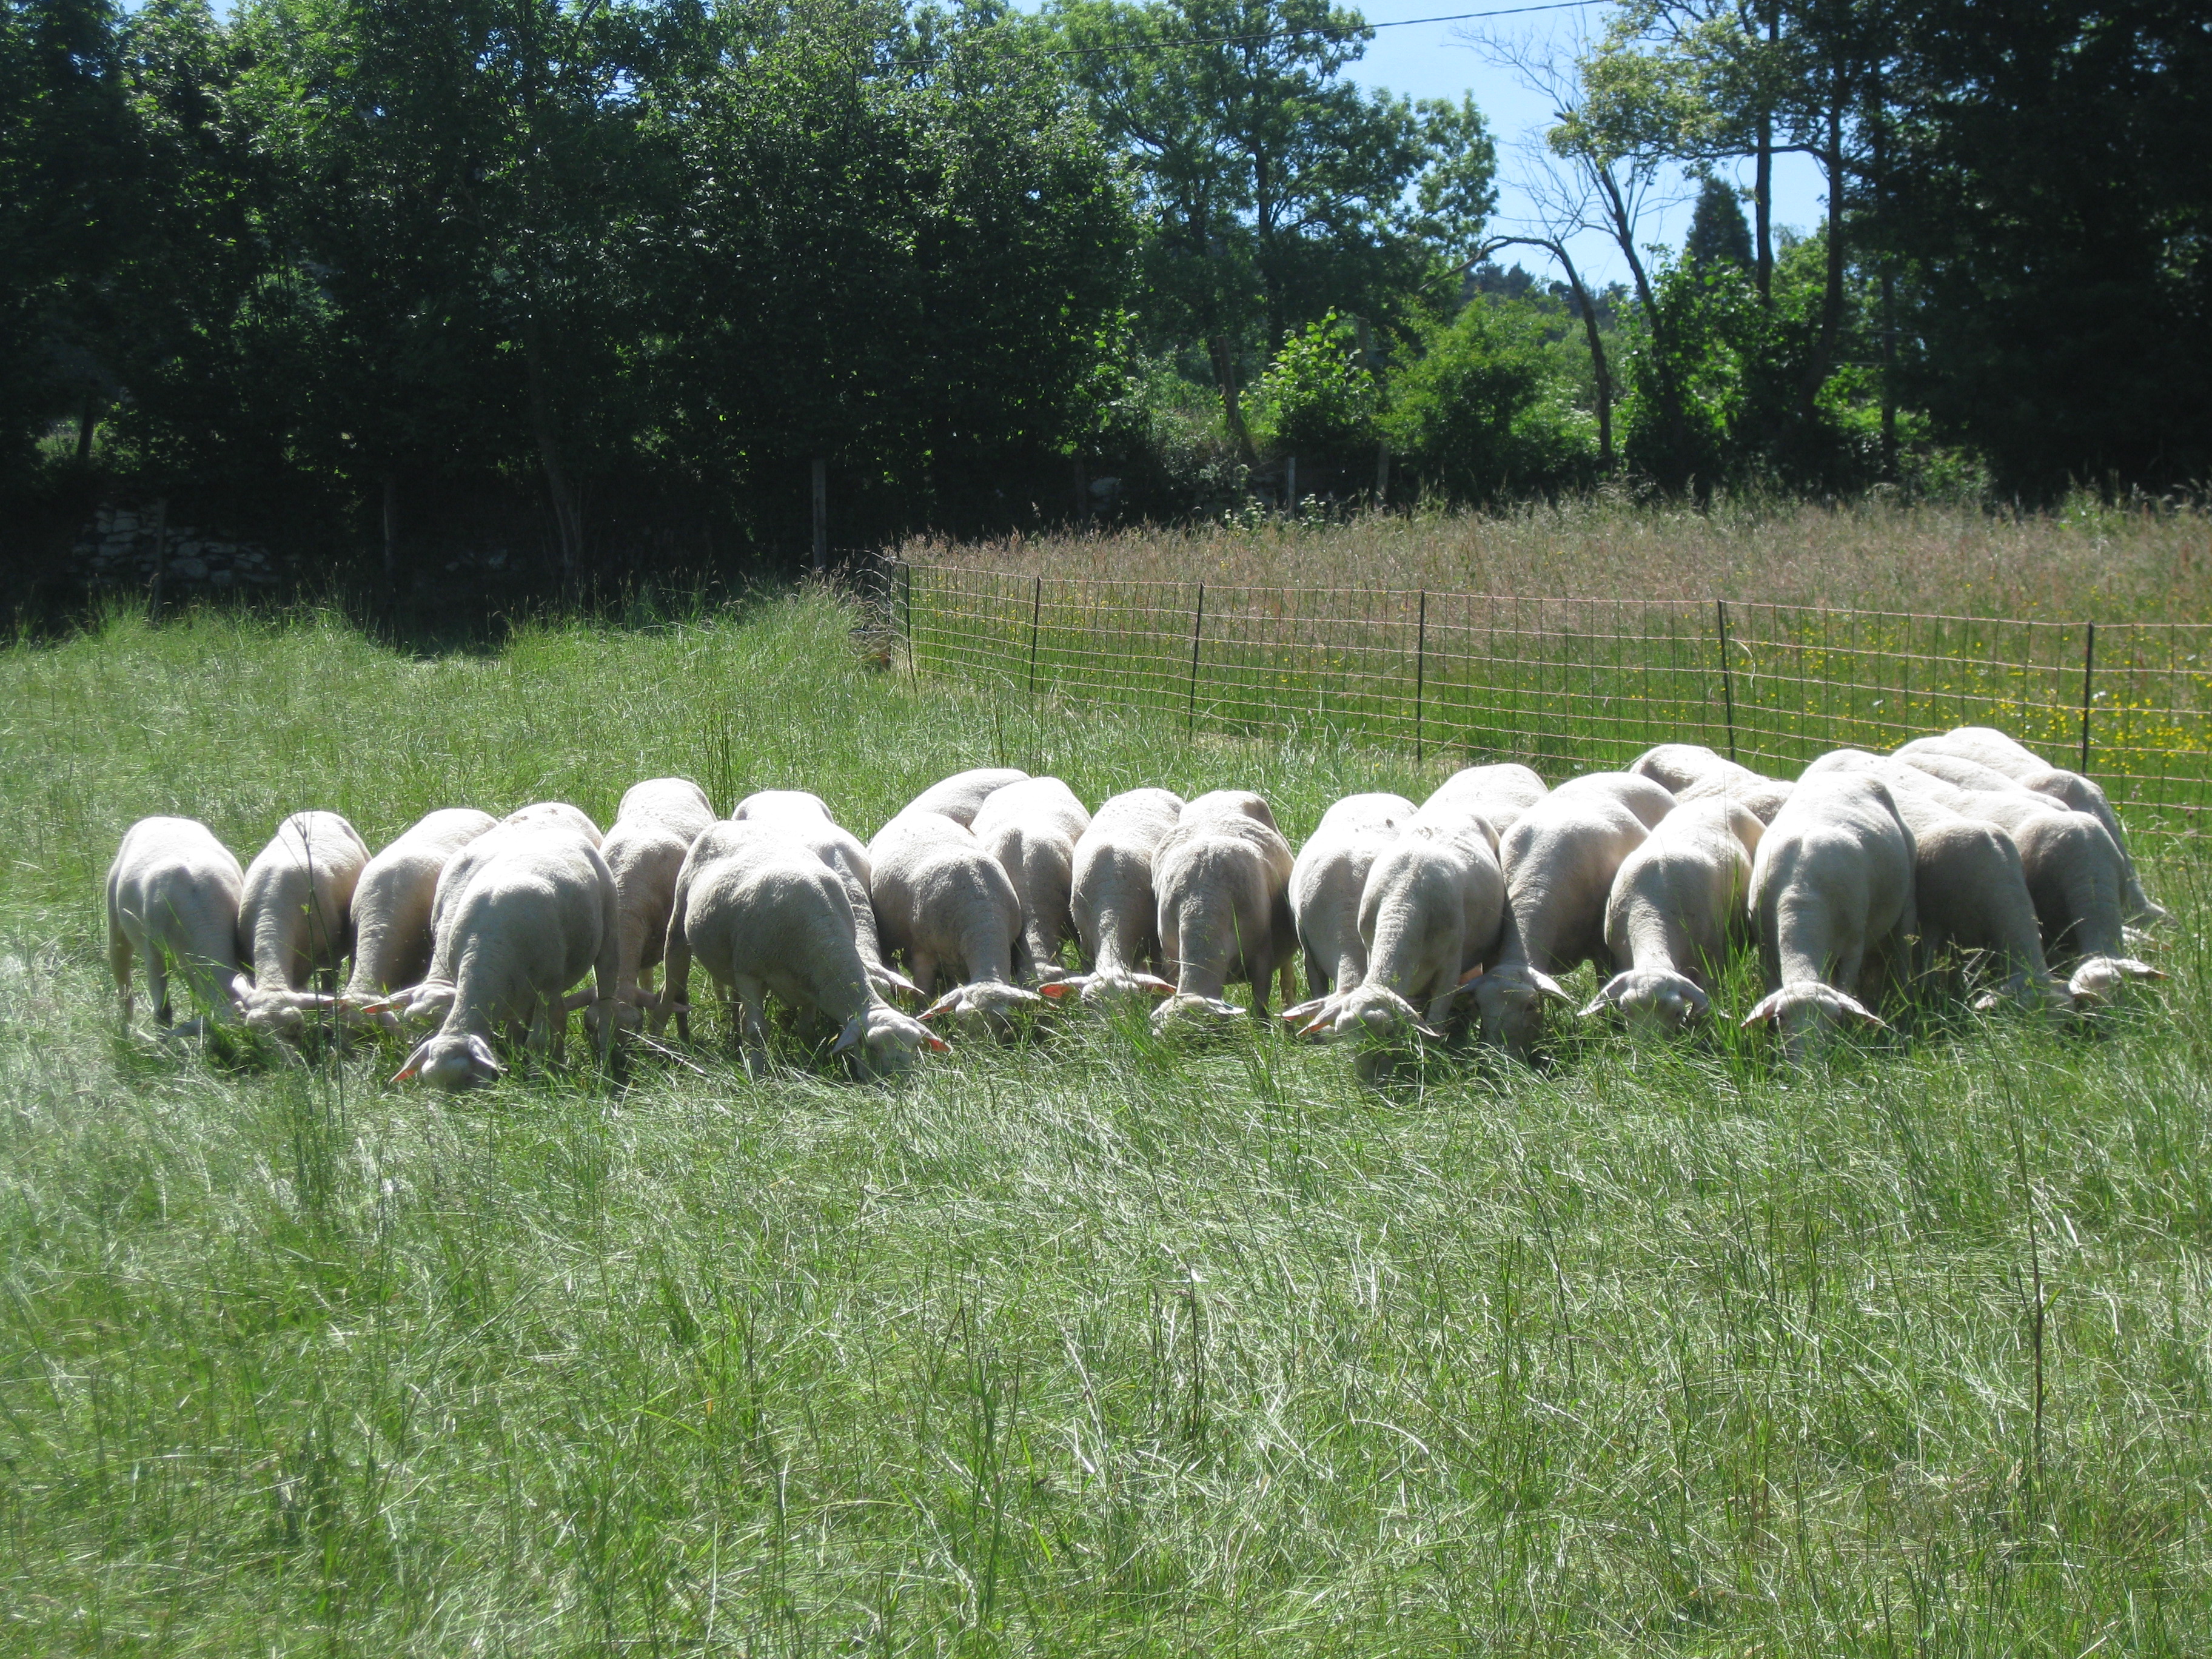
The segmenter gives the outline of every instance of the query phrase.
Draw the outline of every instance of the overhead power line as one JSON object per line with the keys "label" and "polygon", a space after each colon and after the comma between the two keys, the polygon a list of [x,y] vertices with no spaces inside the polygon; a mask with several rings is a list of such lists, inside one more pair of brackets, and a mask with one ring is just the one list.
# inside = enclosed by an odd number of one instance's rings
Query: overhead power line
{"label": "overhead power line", "polygon": [[1611,0],[1549,0],[1546,3],[1459,14],[1355,24],[1312,24],[1253,33],[1196,37],[1186,40],[1133,42],[1107,46],[1064,48],[1072,56],[1135,55],[1225,45],[1255,44],[1310,34],[1340,36],[1381,29],[1480,20],[1611,3]]}

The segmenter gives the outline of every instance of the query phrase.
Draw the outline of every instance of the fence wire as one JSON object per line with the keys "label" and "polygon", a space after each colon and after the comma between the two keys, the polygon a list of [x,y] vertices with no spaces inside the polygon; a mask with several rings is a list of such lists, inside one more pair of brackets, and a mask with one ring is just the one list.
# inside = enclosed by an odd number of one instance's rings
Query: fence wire
{"label": "fence wire", "polygon": [[1343,733],[1462,763],[1518,759],[1550,775],[1623,765],[1661,741],[1700,742],[1759,769],[1786,776],[1831,748],[1889,749],[1911,738],[1967,724],[1998,726],[2053,762],[2092,775],[2143,833],[2200,836],[2212,792],[2212,625],[2060,623],[1869,612],[1730,602],[1560,599],[1376,589],[1255,587],[1009,573],[897,561],[888,567],[888,610],[911,669],[1061,702],[1150,711],[1181,719],[1191,731],[1279,737]]}

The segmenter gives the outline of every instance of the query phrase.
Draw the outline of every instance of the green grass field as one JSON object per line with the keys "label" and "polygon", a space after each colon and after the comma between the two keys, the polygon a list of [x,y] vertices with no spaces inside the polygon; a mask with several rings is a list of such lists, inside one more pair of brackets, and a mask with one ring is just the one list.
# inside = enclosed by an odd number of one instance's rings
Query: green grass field
{"label": "green grass field", "polygon": [[1195,1054],[1158,1047],[1141,1029],[1067,1024],[1020,1049],[966,1047],[902,1087],[848,1085],[796,1053],[771,1080],[748,1082],[707,1020],[699,1049],[600,1079],[582,1056],[458,1099],[386,1085],[396,1050],[172,1052],[118,1030],[102,955],[99,878],[126,823],[153,811],[198,815],[246,856],[295,808],[340,809],[377,845],[432,805],[569,798],[605,819],[630,781],[680,770],[729,804],[757,787],[811,787],[863,835],[929,780],[996,761],[1061,774],[1090,801],[1138,782],[1264,790],[1295,841],[1350,789],[1425,790],[1450,763],[1328,744],[1186,738],[1177,720],[1036,706],[870,671],[830,599],[771,596],[737,612],[526,629],[496,649],[408,654],[325,619],[128,621],[0,657],[0,1644],[12,1652],[987,1654],[2190,1654],[2212,1644],[2212,1055],[2207,866],[2167,861],[2148,878],[2179,917],[2157,948],[2171,981],[2082,1035],[1909,1010],[1900,1036],[1792,1074],[1731,1036],[1674,1048],[1571,1032],[1541,1072],[1450,1058],[1388,1096],[1358,1089],[1346,1056],[1258,1036]]}

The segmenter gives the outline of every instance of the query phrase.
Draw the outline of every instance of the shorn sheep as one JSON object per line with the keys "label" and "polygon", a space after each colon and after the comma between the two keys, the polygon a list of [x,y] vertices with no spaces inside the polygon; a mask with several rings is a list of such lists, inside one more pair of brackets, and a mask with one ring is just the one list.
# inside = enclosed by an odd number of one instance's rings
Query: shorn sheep
{"label": "shorn sheep", "polygon": [[873,867],[866,848],[850,832],[834,821],[826,803],[807,791],[760,791],[741,801],[732,813],[732,821],[765,824],[805,846],[842,880],[853,905],[856,945],[872,985],[886,999],[902,997],[921,1000],[920,988],[884,963],[871,890]]}
{"label": "shorn sheep", "polygon": [[1071,787],[1056,777],[1036,777],[1007,784],[987,796],[970,828],[983,848],[999,860],[1012,880],[1021,905],[1026,954],[1036,980],[1064,978],[1061,948],[1075,932],[1071,910],[1073,873],[1076,848],[1091,817]]}
{"label": "shorn sheep", "polygon": [[894,817],[870,844],[871,894],[886,950],[904,957],[910,978],[926,997],[943,973],[951,972],[955,986],[923,1012],[923,1019],[951,1019],[972,1032],[1010,1036],[1014,1015],[1043,1006],[1039,994],[1014,982],[1028,965],[1018,896],[1003,866],[986,850],[967,827],[938,813],[908,809]]}
{"label": "shorn sheep", "polygon": [[1678,1031],[1710,1016],[1711,992],[1736,939],[1748,932],[1746,908],[1753,859],[1765,828],[1751,810],[1729,799],[1712,798],[1684,803],[1666,817],[1619,866],[1606,907],[1605,938],[1614,973],[1581,1013],[1586,1018],[1611,1011],[1626,1016],[1632,1025]]}
{"label": "shorn sheep", "polygon": [[599,847],[616,887],[618,920],[618,969],[614,1000],[607,1011],[620,1024],[633,1024],[661,1012],[661,1000],[649,989],[650,975],[663,959],[678,876],[693,843],[715,822],[706,792],[690,780],[672,777],[643,781],[627,791]]}
{"label": "shorn sheep", "polygon": [[1162,948],[1176,981],[1176,993],[1153,1010],[1154,1030],[1166,1031],[1180,1024],[1231,1020],[1240,1015],[1220,994],[1232,980],[1244,980],[1253,989],[1253,1018],[1266,1019],[1269,981],[1279,974],[1285,1003],[1295,993],[1292,968],[1297,939],[1287,891],[1294,859],[1264,799],[1249,791],[1216,791],[1191,800],[1154,854],[1153,878]]}
{"label": "shorn sheep", "polygon": [[1315,994],[1352,989],[1365,976],[1368,948],[1360,933],[1361,898],[1376,856],[1412,822],[1418,810],[1407,798],[1389,793],[1368,793],[1346,797],[1332,805],[1295,859],[1290,880],[1291,905],[1304,958],[1307,983]]}
{"label": "shorn sheep", "polygon": [[1076,996],[1093,1006],[1139,997],[1171,995],[1175,987],[1162,975],[1164,969],[1151,866],[1158,844],[1174,827],[1187,803],[1170,790],[1147,787],[1122,793],[1103,802],[1077,843],[1071,874],[1070,913],[1085,970],[1039,988],[1050,1000]]}
{"label": "shorn sheep", "polygon": [[668,947],[666,990],[672,1005],[684,1007],[695,958],[737,1003],[737,1034],[748,1074],[758,1078],[768,1069],[765,998],[770,994],[800,1014],[826,1020],[837,1034],[831,1053],[844,1056],[862,1078],[911,1070],[923,1048],[942,1051],[948,1046],[927,1028],[890,1006],[875,990],[856,945],[853,899],[837,871],[773,824],[754,819],[715,825],[693,845],[679,875]]}
{"label": "shorn sheep", "polygon": [[428,969],[433,946],[431,915],[438,878],[453,856],[495,823],[491,815],[472,808],[447,808],[428,813],[368,861],[354,889],[350,907],[354,954],[350,975],[337,1002],[339,1015],[348,1024],[363,1021],[368,1006],[420,981]]}
{"label": "shorn sheep", "polygon": [[311,811],[291,814],[246,870],[240,902],[239,955],[252,967],[250,979],[241,972],[233,984],[248,1029],[274,1034],[294,1035],[304,1027],[308,1012],[332,1006],[336,997],[305,989],[313,974],[332,976],[352,944],[351,902],[370,854],[351,823],[335,812]]}
{"label": "shorn sheep", "polygon": [[[568,825],[543,818],[499,826],[470,845],[484,854],[445,910],[428,977],[410,993],[392,1000],[392,1011],[409,1019],[443,1016],[441,1029],[417,1046],[392,1080],[417,1077],[450,1091],[495,1079],[503,1071],[490,1044],[495,1022],[526,1032],[526,1046],[534,1052],[559,1054],[570,1005],[566,994],[588,973],[594,977],[593,1003],[612,1000],[618,975],[618,921],[613,879],[598,848]],[[602,1018],[596,1026],[600,1063],[610,1056],[615,1022]]]}
{"label": "shorn sheep", "polygon": [[1917,927],[1914,900],[1915,845],[1888,789],[1876,776],[1839,773],[1800,783],[1762,839],[1753,865],[1750,895],[1767,993],[1741,1023],[1780,1027],[1791,1056],[1802,1056],[1822,1026],[1846,1019],[1876,1027],[1884,1024],[1861,998],[1875,995],[1883,971],[1904,969]]}
{"label": "shorn sheep", "polygon": [[106,887],[109,963],[126,1030],[132,1015],[132,957],[143,957],[149,994],[158,1026],[170,1028],[173,1018],[168,975],[175,971],[203,1012],[178,1033],[199,1034],[213,1024],[235,1024],[232,985],[238,964],[238,920],[245,874],[237,858],[196,819],[155,816],[138,821],[126,832],[106,875]]}

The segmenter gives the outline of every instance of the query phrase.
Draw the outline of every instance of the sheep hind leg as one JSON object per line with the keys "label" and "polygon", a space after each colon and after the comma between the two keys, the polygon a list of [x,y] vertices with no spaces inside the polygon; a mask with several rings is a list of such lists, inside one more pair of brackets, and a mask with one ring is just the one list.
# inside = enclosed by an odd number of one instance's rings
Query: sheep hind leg
{"label": "sheep hind leg", "polygon": [[133,1011],[132,974],[132,948],[127,933],[119,927],[111,923],[109,940],[109,963],[120,1005],[122,1025],[128,1030]]}
{"label": "sheep hind leg", "polygon": [[173,1016],[168,982],[167,961],[160,945],[149,944],[144,954],[149,1003],[153,1008],[156,1026],[166,1029],[173,1024]]}
{"label": "sheep hind leg", "polygon": [[740,975],[732,987],[738,1008],[734,1030],[747,1076],[756,1079],[764,1077],[769,1070],[768,1035],[765,1018],[765,984],[761,979]]}

